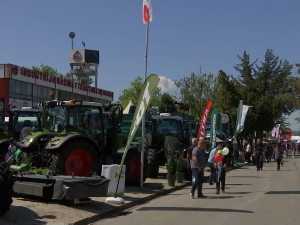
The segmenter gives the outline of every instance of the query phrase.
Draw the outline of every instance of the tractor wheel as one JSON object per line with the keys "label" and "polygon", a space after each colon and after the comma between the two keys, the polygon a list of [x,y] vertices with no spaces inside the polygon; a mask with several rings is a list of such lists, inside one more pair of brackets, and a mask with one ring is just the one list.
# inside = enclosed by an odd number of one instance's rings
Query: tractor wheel
{"label": "tractor wheel", "polygon": [[72,175],[77,176],[88,177],[95,173],[99,174],[101,171],[100,165],[100,161],[93,145],[88,142],[89,141],[80,140],[78,141],[72,141],[63,146],[59,153],[53,155],[53,159],[51,167],[60,175]]}
{"label": "tractor wheel", "polygon": [[9,164],[5,163],[1,163],[0,166],[0,203],[1,201],[0,208],[0,216],[3,216],[9,209],[13,201],[12,197],[13,193],[13,187],[14,181],[12,177],[12,173],[9,169]]}
{"label": "tractor wheel", "polygon": [[157,150],[153,148],[149,148],[148,151],[148,177],[151,178],[158,178],[159,171],[159,167],[158,160]]}
{"label": "tractor wheel", "polygon": [[[125,176],[126,182],[124,183],[128,186],[131,186],[140,185],[140,181],[141,161],[141,152],[135,149],[129,149],[125,159],[124,165],[126,165],[126,171]],[[144,183],[147,177],[147,171],[148,167],[147,162],[148,162],[146,154],[144,154],[144,158],[143,177],[143,181]]]}

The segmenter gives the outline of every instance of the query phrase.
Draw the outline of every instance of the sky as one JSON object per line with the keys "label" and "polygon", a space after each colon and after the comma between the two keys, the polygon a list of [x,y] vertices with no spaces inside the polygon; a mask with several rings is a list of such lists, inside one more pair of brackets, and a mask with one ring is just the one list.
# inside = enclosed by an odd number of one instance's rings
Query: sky
{"label": "sky", "polygon": [[[300,62],[299,52],[300,46],[299,35],[300,1],[294,0],[152,0],[153,18],[149,28],[148,75],[154,73],[161,76],[160,88],[175,95],[178,91],[173,82],[201,69],[202,73],[212,73],[216,75],[220,69],[234,76],[238,75],[233,66],[239,63],[238,55],[242,55],[245,50],[249,53],[252,60],[263,61],[266,49],[273,49],[280,58],[288,60],[292,64]],[[86,49],[100,50],[100,59],[98,83],[98,87],[106,90],[113,91],[116,100],[123,89],[128,88],[133,80],[139,76],[144,77],[145,57],[146,27],[142,20],[142,0],[62,0],[12,0],[1,2],[0,25],[1,29],[0,44],[0,63],[10,63],[26,67],[37,66],[42,63],[57,69],[61,73],[69,73],[69,52],[71,48],[71,40],[68,35],[71,31],[75,32],[74,49],[82,49],[82,40],[86,45]],[[299,125],[295,123],[294,118],[300,116],[299,112],[295,112],[288,119],[293,130],[299,130]]]}

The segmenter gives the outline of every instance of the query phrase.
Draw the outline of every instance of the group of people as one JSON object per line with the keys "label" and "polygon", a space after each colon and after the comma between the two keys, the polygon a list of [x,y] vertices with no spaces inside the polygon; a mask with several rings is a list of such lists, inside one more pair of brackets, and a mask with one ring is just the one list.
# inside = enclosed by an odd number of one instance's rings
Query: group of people
{"label": "group of people", "polygon": [[226,159],[222,153],[223,145],[223,141],[217,139],[217,147],[212,150],[208,159],[206,162],[205,153],[205,144],[206,146],[205,140],[199,140],[196,138],[192,138],[192,146],[186,149],[187,153],[187,164],[188,170],[191,170],[192,178],[192,185],[190,193],[190,197],[193,199],[195,198],[195,194],[196,188],[198,191],[197,198],[205,198],[202,192],[202,188],[204,181],[204,170],[208,162],[208,164],[211,170],[210,185],[216,184],[216,194],[220,194],[220,188],[224,194],[225,192],[226,165]]}
{"label": "group of people", "polygon": [[[216,148],[212,149],[210,152],[208,160],[206,162],[205,153],[205,149],[206,145],[205,140],[199,140],[196,138],[192,138],[192,145],[186,149],[187,155],[187,169],[191,171],[192,179],[192,185],[190,193],[190,197],[193,199],[195,198],[195,194],[196,188],[198,191],[197,198],[205,198],[202,192],[202,188],[204,181],[204,169],[208,163],[211,173],[209,180],[209,185],[216,185],[216,194],[220,194],[220,192],[225,193],[226,169],[228,162],[226,157],[224,157],[222,150],[224,146],[224,141],[217,139],[216,144]],[[258,139],[254,148],[253,149],[249,142],[246,146],[245,157],[247,162],[251,162],[251,157],[253,154],[256,162],[257,171],[263,171],[264,159],[271,160],[270,155],[271,147],[266,146],[262,143],[261,139]],[[277,164],[277,170],[280,171],[284,154],[287,154],[286,147],[283,143],[278,143],[272,147],[272,153],[271,158],[274,158]]]}
{"label": "group of people", "polygon": [[[259,139],[258,138],[255,148],[253,148],[250,142],[246,143],[245,148],[245,162],[250,163],[256,164],[257,168],[257,172],[263,170],[263,167],[264,161],[269,162],[273,161],[272,160],[276,161],[277,165],[277,170],[280,171],[280,168],[283,163],[283,157],[287,157],[291,154],[293,158],[296,151],[296,145],[294,146],[286,142],[273,144],[271,143],[263,144],[261,140]],[[254,160],[255,162],[253,163],[251,158],[252,154],[254,156]]]}

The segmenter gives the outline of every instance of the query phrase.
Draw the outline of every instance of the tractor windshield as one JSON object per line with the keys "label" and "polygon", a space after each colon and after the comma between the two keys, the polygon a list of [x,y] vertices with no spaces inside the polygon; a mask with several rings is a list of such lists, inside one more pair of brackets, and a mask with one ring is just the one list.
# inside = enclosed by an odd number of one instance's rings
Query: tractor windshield
{"label": "tractor windshield", "polygon": [[172,134],[176,136],[180,136],[183,135],[183,126],[180,121],[172,119],[165,119],[160,121],[162,122],[158,124],[157,133],[158,134],[164,134],[164,135],[168,134]]}
{"label": "tractor windshield", "polygon": [[65,127],[65,117],[66,107],[62,105],[56,105],[54,106],[49,106],[44,108],[43,125],[45,131],[50,132],[61,132]]}
{"label": "tractor windshield", "polygon": [[23,128],[28,127],[32,129],[33,130],[39,130],[40,128],[40,121],[39,116],[41,115],[35,112],[19,112],[14,122],[14,128],[16,132],[21,132]]}
{"label": "tractor windshield", "polygon": [[14,133],[13,135],[15,140],[22,140],[27,136],[28,136],[30,132],[37,131],[41,129],[40,118],[40,114],[39,112],[29,111],[19,111],[17,115],[15,117],[13,123],[13,127]]}
{"label": "tractor windshield", "polygon": [[101,108],[99,108],[91,106],[77,106],[75,107],[69,107],[69,111],[68,126],[69,128],[77,130],[89,135],[90,135],[97,139],[100,134],[101,136],[103,129],[103,119],[102,112]]}

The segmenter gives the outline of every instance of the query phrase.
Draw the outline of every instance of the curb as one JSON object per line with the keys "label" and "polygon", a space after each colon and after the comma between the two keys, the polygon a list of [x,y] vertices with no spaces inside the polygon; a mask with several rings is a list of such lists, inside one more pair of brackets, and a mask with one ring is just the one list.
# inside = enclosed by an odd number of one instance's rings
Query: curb
{"label": "curb", "polygon": [[111,216],[114,214],[122,213],[121,212],[133,207],[144,204],[147,202],[159,197],[163,196],[175,191],[182,189],[191,185],[191,181],[187,181],[181,186],[179,186],[175,187],[155,193],[146,197],[138,199],[139,200],[129,202],[122,205],[118,207],[113,208],[104,212],[82,219],[73,223],[69,223],[69,225],[87,225],[93,223]]}

